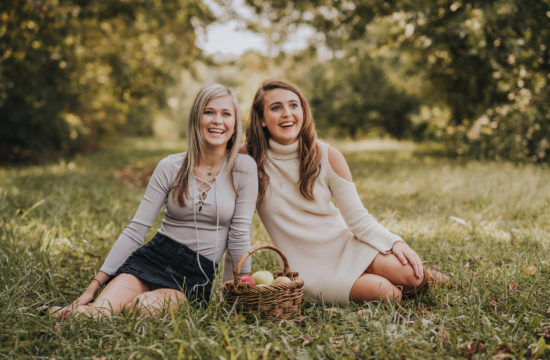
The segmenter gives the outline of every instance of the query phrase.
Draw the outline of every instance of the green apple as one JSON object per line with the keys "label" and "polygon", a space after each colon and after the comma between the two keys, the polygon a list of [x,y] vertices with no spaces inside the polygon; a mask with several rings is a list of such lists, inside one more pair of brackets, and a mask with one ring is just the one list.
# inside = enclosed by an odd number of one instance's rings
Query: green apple
{"label": "green apple", "polygon": [[258,271],[252,274],[252,277],[255,281],[257,285],[263,284],[267,285],[271,285],[272,284],[274,279],[272,273],[268,271],[262,270],[263,271]]}

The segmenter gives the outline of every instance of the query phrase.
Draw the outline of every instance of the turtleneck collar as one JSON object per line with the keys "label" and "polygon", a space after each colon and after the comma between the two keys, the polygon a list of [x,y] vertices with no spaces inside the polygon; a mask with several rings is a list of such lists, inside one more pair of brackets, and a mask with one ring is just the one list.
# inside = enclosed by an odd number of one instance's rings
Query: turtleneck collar
{"label": "turtleneck collar", "polygon": [[269,149],[273,157],[279,159],[293,159],[298,158],[298,153],[299,141],[297,140],[293,143],[288,145],[284,145],[277,142],[270,138],[269,141]]}

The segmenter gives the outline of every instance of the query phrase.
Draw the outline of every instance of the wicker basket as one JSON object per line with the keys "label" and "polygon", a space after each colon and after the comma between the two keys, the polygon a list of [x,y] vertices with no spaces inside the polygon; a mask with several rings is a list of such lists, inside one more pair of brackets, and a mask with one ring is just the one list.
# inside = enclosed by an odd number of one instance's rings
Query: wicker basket
{"label": "wicker basket", "polygon": [[[224,300],[227,306],[232,306],[237,303],[236,308],[247,316],[252,314],[264,319],[287,319],[298,312],[302,299],[303,293],[304,281],[298,277],[298,272],[290,272],[288,262],[282,251],[275,247],[270,245],[265,245],[254,248],[243,255],[236,267],[233,280],[228,281],[223,284],[222,289]],[[253,286],[248,283],[242,283],[239,276],[241,268],[245,260],[253,253],[263,249],[269,249],[274,251],[279,255],[283,262],[283,271],[274,272],[274,278],[281,276],[285,276],[291,279],[291,282],[274,285]]]}

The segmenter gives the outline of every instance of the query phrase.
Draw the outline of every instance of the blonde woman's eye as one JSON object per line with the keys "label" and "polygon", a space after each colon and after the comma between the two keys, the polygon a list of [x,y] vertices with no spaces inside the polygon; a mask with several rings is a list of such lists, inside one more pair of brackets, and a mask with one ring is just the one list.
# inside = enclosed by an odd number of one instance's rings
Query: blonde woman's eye
{"label": "blonde woman's eye", "polygon": [[228,112],[224,113],[224,115],[228,117],[232,116],[232,114]]}

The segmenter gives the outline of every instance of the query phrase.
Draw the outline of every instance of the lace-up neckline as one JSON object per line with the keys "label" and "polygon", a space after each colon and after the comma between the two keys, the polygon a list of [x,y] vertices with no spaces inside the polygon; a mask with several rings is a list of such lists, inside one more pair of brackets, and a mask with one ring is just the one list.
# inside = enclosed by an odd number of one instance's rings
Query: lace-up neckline
{"label": "lace-up neckline", "polygon": [[198,209],[199,213],[201,211],[204,204],[205,199],[207,198],[208,194],[215,184],[216,178],[216,177],[213,178],[209,180],[206,180],[196,176],[194,176],[195,183],[197,187],[198,201],[199,208]]}
{"label": "lace-up neckline", "polygon": [[196,193],[199,199],[195,199],[195,202],[198,206],[198,212],[201,212],[209,193],[216,185],[216,180],[219,175],[223,174],[225,167],[227,158],[225,159],[217,175],[210,179],[205,179],[201,177],[197,176],[193,173],[193,177],[196,188]]}

